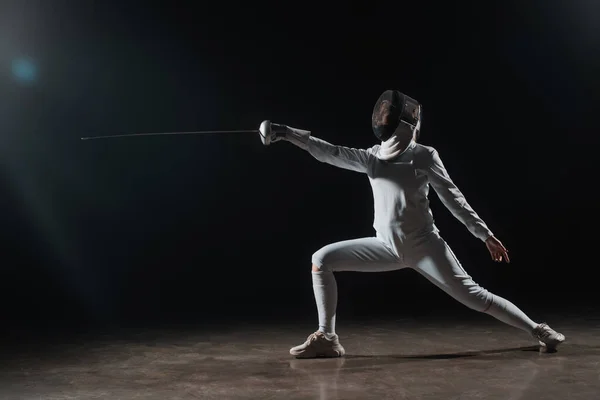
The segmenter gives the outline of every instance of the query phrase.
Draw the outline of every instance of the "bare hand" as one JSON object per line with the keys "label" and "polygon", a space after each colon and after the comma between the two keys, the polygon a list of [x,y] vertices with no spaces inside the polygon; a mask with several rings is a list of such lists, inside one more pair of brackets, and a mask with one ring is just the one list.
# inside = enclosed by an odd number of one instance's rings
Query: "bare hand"
{"label": "bare hand", "polygon": [[493,260],[497,262],[502,262],[503,258],[507,263],[510,263],[510,260],[508,256],[508,251],[500,241],[496,237],[492,236],[485,241],[487,249],[488,249]]}

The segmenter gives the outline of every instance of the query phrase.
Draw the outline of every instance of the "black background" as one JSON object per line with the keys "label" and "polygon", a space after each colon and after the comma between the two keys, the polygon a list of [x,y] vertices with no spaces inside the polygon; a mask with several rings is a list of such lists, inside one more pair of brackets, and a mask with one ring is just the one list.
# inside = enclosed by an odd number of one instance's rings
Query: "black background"
{"label": "black background", "polygon": [[[82,136],[179,130],[255,129],[264,118],[305,129],[328,141],[354,147],[368,147],[376,143],[369,124],[372,105],[382,91],[395,87],[424,103],[422,143],[437,148],[447,168],[469,202],[511,252],[511,265],[492,263],[484,245],[455,220],[432,192],[432,206],[438,227],[467,270],[483,286],[514,301],[537,320],[548,313],[597,308],[596,254],[598,129],[594,118],[598,83],[600,34],[597,20],[598,6],[589,1],[555,2],[385,2],[256,4],[176,2],[3,1],[0,13],[0,162],[1,304],[5,326],[33,330],[133,324],[194,323],[269,318],[273,320],[316,319],[310,276],[310,254],[330,242],[372,235],[372,197],[367,177],[320,163],[287,142],[264,147],[257,136],[185,136],[79,141]],[[470,312],[410,270],[378,274],[339,273],[339,318],[401,317]],[[30,56],[40,70],[35,82],[23,85],[11,75],[11,59]]]}

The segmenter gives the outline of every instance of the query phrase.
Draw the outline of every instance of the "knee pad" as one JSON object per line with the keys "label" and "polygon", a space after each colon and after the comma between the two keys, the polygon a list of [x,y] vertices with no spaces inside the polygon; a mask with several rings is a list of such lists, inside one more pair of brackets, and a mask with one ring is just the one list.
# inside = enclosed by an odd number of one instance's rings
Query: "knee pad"
{"label": "knee pad", "polygon": [[327,271],[332,270],[329,268],[332,260],[331,259],[331,253],[327,247],[327,245],[314,253],[311,258],[312,265],[317,266],[320,271]]}
{"label": "knee pad", "polygon": [[312,265],[317,267],[319,271],[325,271],[327,270],[326,265],[322,257],[319,256],[318,253],[314,253],[311,259]]}

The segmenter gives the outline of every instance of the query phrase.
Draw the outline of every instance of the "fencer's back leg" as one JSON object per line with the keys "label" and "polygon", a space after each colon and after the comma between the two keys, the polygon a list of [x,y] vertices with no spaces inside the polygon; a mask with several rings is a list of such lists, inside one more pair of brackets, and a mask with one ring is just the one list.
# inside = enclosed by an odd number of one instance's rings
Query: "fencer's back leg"
{"label": "fencer's back leg", "polygon": [[485,313],[507,324],[522,330],[530,334],[538,324],[533,321],[511,302],[497,295],[493,294],[476,283],[462,266],[446,242],[438,235],[431,235],[430,239],[415,248],[413,253],[407,258],[410,266],[456,300],[474,310]]}

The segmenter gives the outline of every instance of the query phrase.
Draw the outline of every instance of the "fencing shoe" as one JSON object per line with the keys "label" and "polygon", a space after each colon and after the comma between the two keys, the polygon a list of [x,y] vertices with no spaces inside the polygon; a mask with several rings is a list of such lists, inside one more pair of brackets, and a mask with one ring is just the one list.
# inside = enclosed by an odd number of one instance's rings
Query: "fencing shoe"
{"label": "fencing shoe", "polygon": [[337,334],[329,335],[319,331],[318,331],[309,335],[305,343],[290,349],[290,354],[298,358],[312,358],[323,357],[327,358],[340,357],[344,356],[345,351],[339,341],[339,338]]}
{"label": "fencing shoe", "polygon": [[565,340],[565,336],[562,334],[557,332],[551,328],[545,323],[540,323],[537,327],[533,329],[532,333],[533,337],[539,341],[540,345],[550,350],[556,350],[557,346],[561,344]]}

